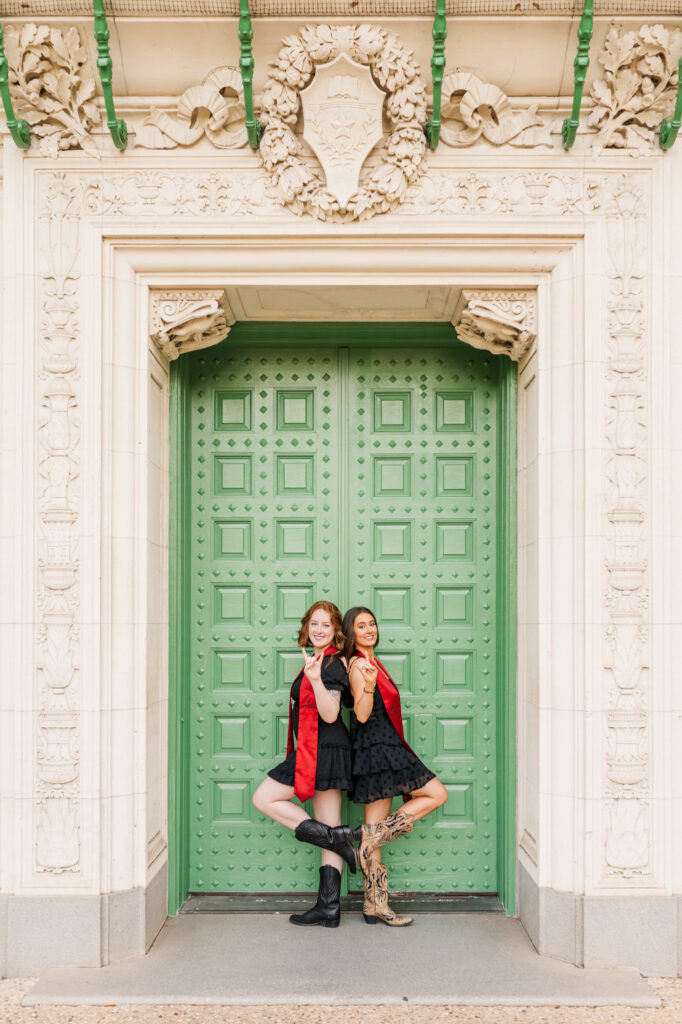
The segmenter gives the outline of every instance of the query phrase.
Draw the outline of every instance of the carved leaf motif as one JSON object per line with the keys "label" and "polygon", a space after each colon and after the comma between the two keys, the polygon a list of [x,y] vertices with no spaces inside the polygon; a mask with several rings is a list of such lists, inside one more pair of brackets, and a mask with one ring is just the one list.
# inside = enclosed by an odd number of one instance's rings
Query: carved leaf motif
{"label": "carved leaf motif", "polygon": [[617,26],[611,26],[599,59],[605,72],[604,78],[595,80],[591,90],[591,97],[595,105],[588,119],[588,126],[599,129],[595,146],[617,148],[631,147],[634,152],[645,152],[655,142],[655,133],[663,118],[670,115],[674,105],[677,82],[677,65],[682,48],[682,32],[678,29],[671,33],[661,25],[645,26],[637,32],[621,32]]}
{"label": "carved leaf motif", "polygon": [[10,80],[19,99],[17,106],[19,112],[33,127],[36,136],[43,139],[40,152],[55,156],[61,150],[79,147],[96,156],[99,150],[90,135],[90,129],[101,122],[101,115],[94,103],[90,102],[95,93],[94,76],[86,68],[88,57],[77,28],[73,27],[65,34],[57,27],[24,25],[19,33],[10,25],[6,30],[5,43],[10,72]]}

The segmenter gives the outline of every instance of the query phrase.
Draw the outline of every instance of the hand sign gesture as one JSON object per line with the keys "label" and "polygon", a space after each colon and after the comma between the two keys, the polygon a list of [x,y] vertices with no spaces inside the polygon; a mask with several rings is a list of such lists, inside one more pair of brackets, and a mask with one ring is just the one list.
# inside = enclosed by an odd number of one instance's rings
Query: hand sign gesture
{"label": "hand sign gesture", "polygon": [[305,649],[301,648],[304,661],[304,672],[311,684],[318,683],[321,681],[321,671],[323,655],[313,656],[309,657]]}
{"label": "hand sign gesture", "polygon": [[359,663],[359,667],[364,676],[364,686],[365,692],[373,692],[376,686],[377,674],[378,669],[376,664],[371,662],[367,659],[362,659]]}

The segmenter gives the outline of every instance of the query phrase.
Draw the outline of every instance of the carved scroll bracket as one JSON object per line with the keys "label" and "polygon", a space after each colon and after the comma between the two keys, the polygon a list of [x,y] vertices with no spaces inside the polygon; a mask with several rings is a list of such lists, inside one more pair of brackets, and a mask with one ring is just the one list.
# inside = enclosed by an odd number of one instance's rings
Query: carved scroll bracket
{"label": "carved scroll bracket", "polygon": [[169,360],[173,360],[183,353],[209,347],[218,343],[226,338],[235,319],[229,306],[225,292],[219,289],[200,290],[179,289],[171,291],[155,291],[151,292],[150,337],[154,343]]}
{"label": "carved scroll bracket", "polygon": [[487,350],[495,354],[504,354],[518,363],[530,349],[536,337],[537,312],[535,291],[481,290],[463,289],[452,321],[460,340],[474,347]]}

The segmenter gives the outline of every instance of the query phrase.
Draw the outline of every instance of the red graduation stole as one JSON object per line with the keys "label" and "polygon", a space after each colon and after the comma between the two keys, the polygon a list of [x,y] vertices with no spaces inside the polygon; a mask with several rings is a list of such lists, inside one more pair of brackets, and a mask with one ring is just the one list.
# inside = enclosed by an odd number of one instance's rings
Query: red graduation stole
{"label": "red graduation stole", "polygon": [[[312,685],[304,673],[299,694],[299,724],[296,751],[294,793],[302,803],[312,797],[315,789],[318,737],[318,710]],[[292,713],[292,697],[290,692],[287,749],[287,758],[294,748]],[[325,651],[323,657],[338,652],[336,648],[330,646]]]}
{"label": "red graduation stole", "polygon": [[[380,661],[375,655],[375,662],[378,668],[377,677],[377,683],[390,720],[398,735],[403,747],[411,753],[414,753],[405,739],[402,719],[400,695],[396,685]],[[403,796],[404,803],[413,798],[408,794]],[[364,657],[368,657],[356,649],[355,654]]]}

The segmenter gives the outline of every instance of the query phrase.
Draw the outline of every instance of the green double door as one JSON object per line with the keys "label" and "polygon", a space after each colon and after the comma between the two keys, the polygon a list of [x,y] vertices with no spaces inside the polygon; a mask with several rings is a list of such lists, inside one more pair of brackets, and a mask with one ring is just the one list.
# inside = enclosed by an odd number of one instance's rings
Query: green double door
{"label": "green double door", "polygon": [[[291,832],[260,817],[250,799],[268,769],[286,756],[288,690],[302,663],[296,640],[302,614],[313,601],[327,598],[342,608],[361,603],[375,610],[381,633],[380,656],[401,689],[407,740],[448,788],[448,803],[417,826],[412,836],[385,850],[392,890],[494,892],[498,890],[497,680],[497,566],[498,378],[500,360],[457,343],[450,329],[447,345],[413,329],[411,345],[400,342],[400,331],[376,331],[380,345],[348,324],[344,332],[307,328],[280,344],[259,341],[259,331],[234,331],[223,345],[184,357],[188,394],[188,513],[185,533],[188,562],[188,698],[186,706],[188,887],[191,892],[282,892],[315,889],[320,852],[295,841]],[[349,803],[346,816],[359,822],[361,811]]]}

